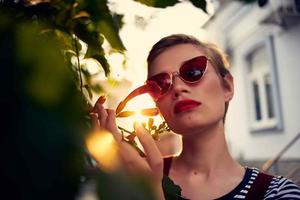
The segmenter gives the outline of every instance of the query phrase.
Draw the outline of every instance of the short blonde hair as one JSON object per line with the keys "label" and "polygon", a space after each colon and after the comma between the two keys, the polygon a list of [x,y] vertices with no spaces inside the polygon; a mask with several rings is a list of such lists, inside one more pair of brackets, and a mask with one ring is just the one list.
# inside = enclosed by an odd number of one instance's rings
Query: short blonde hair
{"label": "short blonde hair", "polygon": [[[150,70],[151,66],[153,62],[158,56],[169,48],[180,44],[191,44],[198,48],[205,53],[205,55],[209,58],[212,65],[215,70],[220,76],[221,83],[222,83],[225,88],[227,84],[227,83],[224,79],[224,77],[228,74],[230,74],[229,69],[228,71],[229,63],[226,54],[216,45],[212,43],[207,43],[199,41],[199,40],[192,36],[183,34],[174,34],[163,38],[160,40],[155,44],[153,46],[149,53],[147,58],[148,68],[148,73]],[[225,111],[223,119],[223,121],[225,121],[225,117],[228,109],[229,104],[227,101],[225,104]]]}

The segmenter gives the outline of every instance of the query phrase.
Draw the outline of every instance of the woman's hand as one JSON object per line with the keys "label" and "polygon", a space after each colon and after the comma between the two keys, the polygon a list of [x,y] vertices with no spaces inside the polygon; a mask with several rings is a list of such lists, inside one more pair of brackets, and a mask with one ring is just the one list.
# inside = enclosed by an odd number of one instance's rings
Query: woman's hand
{"label": "woman's hand", "polygon": [[126,142],[122,140],[122,137],[118,129],[116,124],[116,120],[115,111],[111,109],[105,109],[102,104],[103,104],[106,98],[100,97],[94,106],[93,111],[91,115],[93,122],[93,126],[95,130],[100,130],[104,129],[110,132],[113,136],[117,143],[119,150],[119,156],[121,163],[122,168],[128,172],[134,174],[140,175],[152,178],[152,182],[155,188],[156,193],[158,199],[164,199],[161,183],[163,176],[163,159],[161,154],[155,142],[152,137],[142,125],[135,124],[135,128],[136,134],[142,146],[143,146],[146,157],[141,157],[139,153],[132,146]]}

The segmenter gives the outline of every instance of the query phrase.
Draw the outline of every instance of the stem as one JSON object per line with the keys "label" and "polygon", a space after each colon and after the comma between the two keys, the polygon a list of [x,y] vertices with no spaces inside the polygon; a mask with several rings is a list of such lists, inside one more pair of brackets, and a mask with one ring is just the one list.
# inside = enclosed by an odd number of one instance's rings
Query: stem
{"label": "stem", "polygon": [[118,127],[119,129],[127,133],[131,134],[133,133],[129,131],[124,128],[123,128],[119,126]]}
{"label": "stem", "polygon": [[78,69],[79,76],[80,82],[80,90],[82,94],[83,92],[83,81],[81,71],[81,66],[79,56],[79,52],[77,44],[77,39],[78,41],[76,34],[73,39],[74,41],[75,50],[77,59]]}

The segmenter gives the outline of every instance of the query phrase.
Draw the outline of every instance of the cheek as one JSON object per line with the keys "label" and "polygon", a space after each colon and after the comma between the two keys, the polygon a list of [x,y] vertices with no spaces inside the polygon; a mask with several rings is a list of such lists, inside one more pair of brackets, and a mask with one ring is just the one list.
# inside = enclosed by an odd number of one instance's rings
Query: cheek
{"label": "cheek", "polygon": [[165,120],[167,120],[171,118],[171,114],[172,108],[170,101],[165,98],[164,98],[158,102],[156,102],[157,109],[158,107],[159,109],[161,114]]}
{"label": "cheek", "polygon": [[208,109],[207,112],[212,113],[213,113],[213,115],[223,116],[225,109],[225,104],[224,91],[221,85],[215,85],[215,86],[203,91],[204,102],[203,102],[205,107]]}

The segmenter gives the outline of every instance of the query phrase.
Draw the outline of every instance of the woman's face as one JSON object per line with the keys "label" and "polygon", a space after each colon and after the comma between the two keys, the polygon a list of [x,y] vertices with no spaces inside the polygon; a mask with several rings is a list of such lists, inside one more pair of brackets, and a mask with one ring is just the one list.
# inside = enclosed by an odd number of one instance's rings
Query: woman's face
{"label": "woman's face", "polygon": [[[225,77],[225,81],[228,82],[228,86],[224,87],[219,76],[209,61],[206,72],[200,81],[195,83],[187,83],[183,81],[177,76],[173,76],[173,84],[167,94],[166,94],[157,101],[157,106],[170,127],[175,132],[183,135],[201,131],[223,122],[223,118],[225,110],[225,102],[230,100],[233,95],[233,85],[231,76]],[[164,72],[170,73],[179,71],[179,69],[183,62],[198,56],[205,55],[200,49],[190,44],[181,44],[169,48],[159,55],[153,62],[149,70],[149,77]]]}

